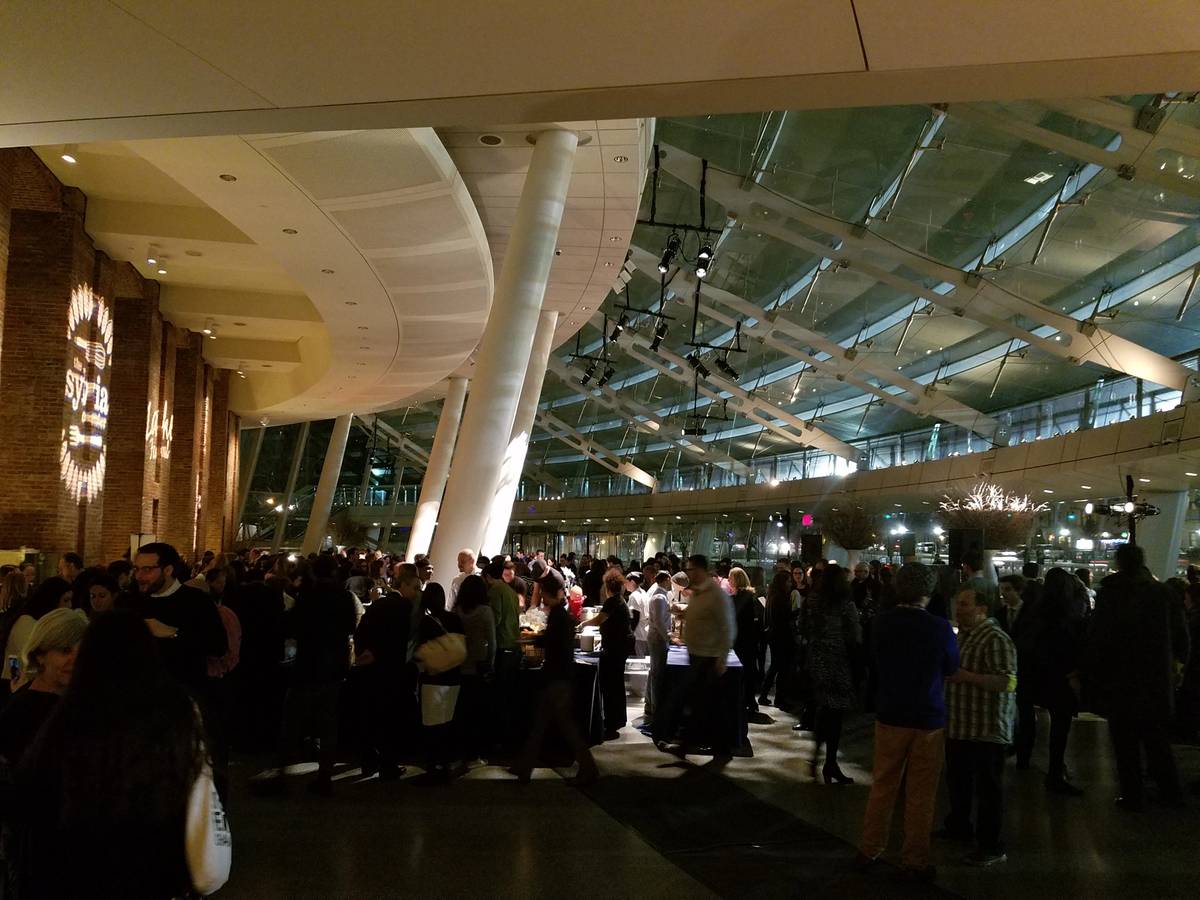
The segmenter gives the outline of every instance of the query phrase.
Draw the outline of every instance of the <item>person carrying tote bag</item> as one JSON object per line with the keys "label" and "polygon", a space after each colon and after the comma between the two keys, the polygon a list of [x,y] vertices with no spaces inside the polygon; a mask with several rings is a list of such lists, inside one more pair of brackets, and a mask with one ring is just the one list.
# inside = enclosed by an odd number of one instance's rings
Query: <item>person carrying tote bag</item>
{"label": "person carrying tote bag", "polygon": [[458,615],[445,609],[444,589],[438,583],[430,583],[423,592],[421,600],[423,611],[418,627],[417,645],[414,655],[421,673],[420,692],[421,715],[427,760],[426,772],[412,780],[417,785],[448,785],[453,777],[452,763],[455,757],[454,714],[462,682],[461,667],[467,655],[463,625]]}

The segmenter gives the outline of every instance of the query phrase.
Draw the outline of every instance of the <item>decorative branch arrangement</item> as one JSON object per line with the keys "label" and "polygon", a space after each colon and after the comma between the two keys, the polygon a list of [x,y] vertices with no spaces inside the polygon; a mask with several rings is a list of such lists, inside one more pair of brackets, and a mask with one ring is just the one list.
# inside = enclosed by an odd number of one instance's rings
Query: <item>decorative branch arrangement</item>
{"label": "decorative branch arrangement", "polygon": [[1006,493],[999,485],[987,482],[980,482],[956,499],[947,495],[939,505],[942,520],[947,528],[983,530],[987,550],[1012,549],[1027,542],[1039,513],[1049,508],[1048,504],[1036,501],[1028,495]]}
{"label": "decorative branch arrangement", "polygon": [[862,550],[874,545],[877,540],[877,515],[874,511],[856,506],[843,506],[829,512],[827,516],[823,517],[822,530],[835,544],[847,550]]}

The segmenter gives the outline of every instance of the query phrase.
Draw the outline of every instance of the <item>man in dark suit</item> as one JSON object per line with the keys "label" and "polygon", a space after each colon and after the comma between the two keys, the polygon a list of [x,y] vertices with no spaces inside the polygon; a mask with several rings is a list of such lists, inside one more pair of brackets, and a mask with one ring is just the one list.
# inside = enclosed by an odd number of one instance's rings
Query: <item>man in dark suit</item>
{"label": "man in dark suit", "polygon": [[1118,570],[1101,581],[1095,606],[1088,657],[1088,669],[1102,713],[1107,715],[1122,790],[1117,804],[1131,810],[1142,810],[1145,802],[1140,750],[1144,746],[1148,768],[1163,801],[1172,806],[1184,802],[1168,733],[1173,712],[1175,673],[1188,656],[1189,640],[1186,625],[1174,615],[1166,587],[1154,580],[1145,567],[1143,549],[1129,543],[1119,546],[1114,557]]}
{"label": "man in dark suit", "polygon": [[999,581],[1001,603],[996,616],[998,622],[1016,645],[1018,654],[1017,715],[1014,743],[1009,753],[1016,756],[1018,769],[1028,769],[1036,740],[1037,717],[1033,697],[1035,684],[1034,677],[1033,639],[1036,629],[1036,600],[1031,598],[1030,584],[1040,587],[1036,582],[1030,582],[1020,575],[1004,575]]}

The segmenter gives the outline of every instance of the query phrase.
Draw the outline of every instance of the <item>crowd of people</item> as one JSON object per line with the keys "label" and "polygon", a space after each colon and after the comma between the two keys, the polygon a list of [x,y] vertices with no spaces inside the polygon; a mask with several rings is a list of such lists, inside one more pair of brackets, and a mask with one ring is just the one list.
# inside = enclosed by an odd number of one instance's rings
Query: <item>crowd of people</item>
{"label": "crowd of people", "polygon": [[[1118,549],[1115,572],[1091,590],[1089,573],[1053,569],[1000,577],[979,553],[968,553],[960,568],[858,562],[851,572],[833,563],[780,560],[767,574],[707,559],[662,553],[643,561],[521,553],[488,559],[463,549],[450,585],[435,583],[427,556],[409,563],[379,551],[353,548],[301,558],[252,550],[205,557],[190,567],[169,544],[153,543],[105,567],[87,567],[75,553],[60,558],[57,574],[40,580],[33,564],[0,570],[0,642],[6,656],[0,698],[0,760],[8,799],[3,848],[9,882],[32,896],[76,895],[83,876],[101,895],[166,896],[216,889],[229,873],[230,748],[272,760],[250,788],[263,796],[287,791],[289,764],[316,758],[313,794],[332,795],[340,744],[349,736],[363,777],[396,781],[416,759],[423,770],[410,784],[441,787],[478,765],[499,764],[526,782],[555,731],[579,764],[573,782],[587,785],[601,775],[574,703],[577,656],[594,649],[604,740],[616,740],[628,725],[628,661],[646,661],[638,726],[664,753],[729,759],[742,735],[727,720],[726,668],[738,668],[738,716],[756,722],[771,705],[796,716],[795,730],[813,735],[808,774],[828,786],[854,783],[838,762],[844,717],[860,709],[876,715],[873,775],[858,864],[867,868],[883,853],[902,779],[906,798],[902,873],[928,879],[935,801],[944,767],[951,809],[937,837],[975,844],[966,861],[985,867],[1003,861],[1004,772],[1010,756],[1019,770],[1031,767],[1040,708],[1049,714],[1047,791],[1079,796],[1065,761],[1072,720],[1085,707],[1107,716],[1125,809],[1146,807],[1142,752],[1162,802],[1184,802],[1170,743],[1177,730],[1195,736],[1200,679],[1188,646],[1200,623],[1200,572],[1162,584],[1150,577],[1136,546]],[[67,872],[44,866],[46,834],[72,835],[94,866]],[[117,843],[130,837],[155,863],[131,867]],[[537,696],[526,705],[520,676],[535,667],[540,675]],[[672,646],[687,650],[673,681],[666,676]]]}

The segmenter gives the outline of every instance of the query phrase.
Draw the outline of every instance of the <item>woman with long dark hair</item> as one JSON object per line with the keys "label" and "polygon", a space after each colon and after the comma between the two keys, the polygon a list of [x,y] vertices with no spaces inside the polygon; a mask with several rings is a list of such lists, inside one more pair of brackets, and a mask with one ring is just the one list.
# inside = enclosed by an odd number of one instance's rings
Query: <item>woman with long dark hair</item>
{"label": "woman with long dark hair", "polygon": [[623,597],[625,578],[620,568],[612,567],[603,576],[604,601],[600,610],[584,626],[598,625],[602,641],[598,675],[601,691],[605,727],[604,740],[615,740],[619,738],[619,732],[627,723],[626,691],[624,678],[626,662],[633,649],[633,635],[631,614]]}
{"label": "woman with long dark hair", "polygon": [[[1050,718],[1049,756],[1045,784],[1048,791],[1069,796],[1079,796],[1083,791],[1068,781],[1064,759],[1072,722],[1079,709],[1080,677],[1084,640],[1086,601],[1081,599],[1082,585],[1072,574],[1058,566],[1046,572],[1040,601],[1034,610],[1037,619],[1032,640],[1034,669],[1029,674],[1033,702],[1047,710]],[[1027,735],[1028,751],[1032,750],[1035,734]],[[1028,765],[1028,756],[1017,761]],[[1026,677],[1025,673],[1018,672],[1018,678]]]}
{"label": "woman with long dark hair", "polygon": [[793,623],[796,611],[795,601],[798,596],[791,573],[786,570],[776,573],[768,588],[765,624],[766,641],[770,652],[770,662],[757,701],[760,706],[772,705],[768,694],[779,680],[774,705],[780,708],[788,708],[792,703],[793,671],[796,654],[796,645]]}
{"label": "woman with long dark hair", "polygon": [[854,707],[855,693],[851,669],[851,651],[860,643],[861,635],[858,612],[852,601],[850,589],[843,569],[835,564],[825,568],[817,590],[809,596],[807,621],[808,651],[807,663],[815,712],[815,745],[810,767],[814,779],[821,747],[825,745],[826,755],[822,773],[825,783],[850,784],[854,781],[841,771],[837,759],[844,712]]}
{"label": "woman with long dark hair", "polygon": [[[17,877],[20,896],[79,897],[165,898],[216,891],[229,876],[230,836],[211,778],[199,712],[183,687],[170,676],[157,655],[154,639],[136,612],[118,610],[96,617],[79,648],[70,685],[27,754],[18,778],[20,816],[15,823],[18,844]],[[69,848],[69,864],[64,864],[63,848]]]}

